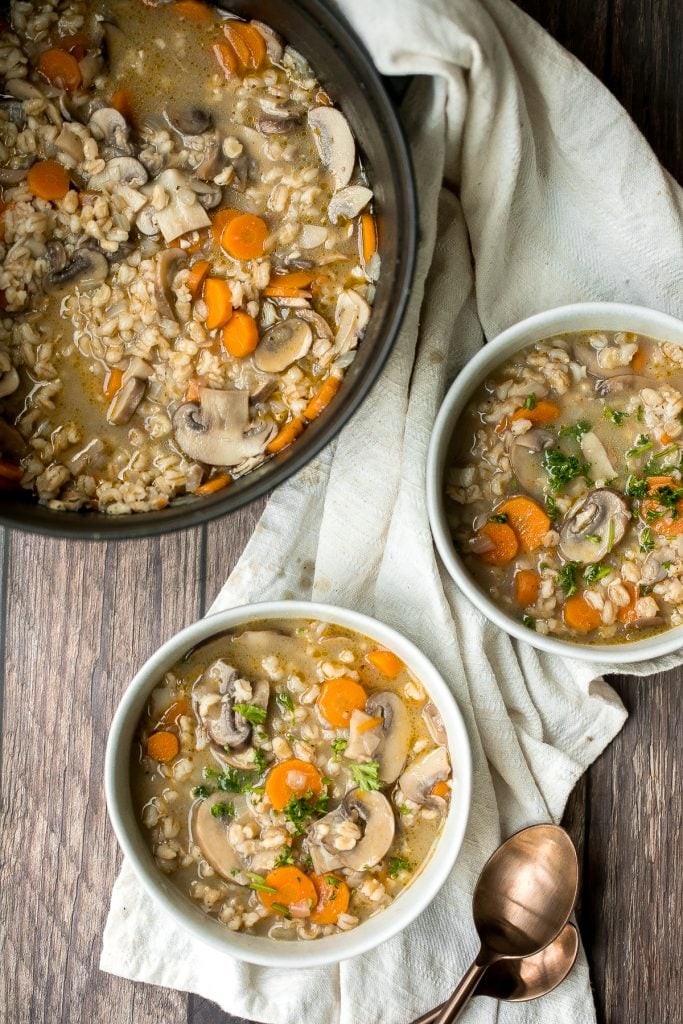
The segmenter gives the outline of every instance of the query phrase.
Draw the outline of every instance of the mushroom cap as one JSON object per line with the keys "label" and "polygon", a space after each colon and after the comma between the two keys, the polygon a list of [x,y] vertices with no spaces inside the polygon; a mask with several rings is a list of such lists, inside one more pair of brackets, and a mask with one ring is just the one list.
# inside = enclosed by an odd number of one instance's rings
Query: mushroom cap
{"label": "mushroom cap", "polygon": [[340,292],[335,313],[338,326],[335,339],[335,347],[337,354],[341,355],[355,348],[369,320],[371,308],[364,298],[351,288]]}
{"label": "mushroom cap", "polygon": [[564,557],[570,561],[585,564],[599,562],[622,540],[631,517],[630,511],[622,495],[609,488],[598,488],[591,491],[571,509],[561,529],[559,548]]}
{"label": "mushroom cap", "polygon": [[510,444],[509,453],[510,460],[514,475],[520,487],[529,493],[539,495],[543,493],[547,477],[543,469],[540,456],[544,450],[556,444],[556,437],[552,432],[539,428],[533,428],[525,433],[514,436]]}
{"label": "mushroom cap", "polygon": [[178,247],[163,249],[157,256],[154,288],[157,303],[161,316],[170,320],[178,320],[175,304],[175,297],[172,287],[172,279],[175,275],[181,263],[186,262],[188,257],[186,252]]}
{"label": "mushroom cap", "polygon": [[253,357],[255,366],[261,371],[276,373],[285,369],[293,363],[307,354],[311,347],[313,339],[312,331],[308,324],[297,316],[291,316],[287,319],[276,323],[263,333]]}
{"label": "mushroom cap", "polygon": [[377,757],[379,764],[379,778],[385,783],[393,783],[402,771],[408,754],[411,736],[411,725],[404,703],[396,693],[391,691],[382,691],[371,694],[366,703],[366,710],[371,715],[380,715],[382,719],[381,741]]}
{"label": "mushroom cap", "polygon": [[108,277],[109,265],[105,256],[99,250],[84,246],[74,252],[71,261],[60,267],[45,274],[42,280],[43,290],[48,294],[64,294],[70,290],[71,286],[77,284],[82,291],[87,291],[97,287]]}
{"label": "mushroom cap", "polygon": [[312,131],[315,143],[322,162],[331,172],[336,190],[343,188],[350,180],[355,162],[355,144],[349,124],[343,114],[335,108],[327,106],[322,106],[311,109],[308,115],[308,124]]}
{"label": "mushroom cap", "polygon": [[298,318],[310,324],[314,332],[319,338],[327,340],[331,342],[334,336],[331,328],[328,322],[321,314],[310,308],[302,308],[297,313]]}
{"label": "mushroom cap", "polygon": [[185,403],[178,408],[172,419],[176,440],[181,449],[192,458],[210,465],[235,466],[244,460],[261,454],[277,429],[270,421],[258,420],[251,424],[249,420],[249,392],[245,390],[200,388],[198,403]]}
{"label": "mushroom cap", "polygon": [[442,746],[446,746],[447,742],[447,736],[442,717],[437,707],[432,701],[428,701],[425,705],[422,712],[422,717],[429,733],[435,743]]}
{"label": "mushroom cap", "polygon": [[197,106],[173,106],[164,111],[165,118],[172,129],[182,135],[193,136],[202,134],[213,127],[213,117],[209,111]]}
{"label": "mushroom cap", "polygon": [[430,751],[416,758],[399,778],[399,787],[406,798],[420,805],[442,809],[446,806],[443,798],[434,796],[431,791],[438,782],[447,779],[450,773],[450,763],[447,750],[444,746],[438,746]]}
{"label": "mushroom cap", "polygon": [[646,388],[651,388],[655,382],[650,378],[632,373],[624,373],[621,366],[619,374],[610,376],[602,375],[602,379],[597,380],[595,384],[595,390],[602,398],[627,392],[635,393]]}
{"label": "mushroom cap", "polygon": [[337,224],[340,219],[353,220],[374,196],[369,188],[359,185],[353,185],[342,189],[334,194],[328,205],[328,218],[333,224]]}
{"label": "mushroom cap", "polygon": [[343,866],[353,870],[361,870],[374,866],[381,861],[388,851],[394,838],[396,825],[394,813],[388,799],[379,791],[364,792],[357,788],[347,793],[342,802],[343,812],[347,818],[354,820],[363,827],[363,835],[353,848],[347,851],[339,851],[338,855]]}
{"label": "mushroom cap", "polygon": [[573,344],[573,352],[575,360],[586,367],[588,373],[592,376],[602,378],[608,378],[625,375],[635,376],[627,365],[610,368],[603,367],[599,361],[599,349],[594,348],[587,336],[576,338]]}
{"label": "mushroom cap", "polygon": [[[229,841],[228,830],[231,823],[236,819],[238,810],[244,813],[244,807],[239,807],[239,797],[219,791],[197,802],[192,809],[190,817],[190,831],[192,841],[197,845],[208,864],[225,880],[239,884],[248,884],[248,877],[242,874],[246,866]],[[236,813],[234,817],[217,816],[212,815],[212,806],[220,803],[233,803]]]}
{"label": "mushroom cap", "polygon": [[131,156],[116,156],[108,161],[103,171],[90,177],[88,181],[88,188],[97,191],[101,191],[110,185],[126,184],[134,188],[138,188],[146,184],[148,180],[148,173],[142,163]]}

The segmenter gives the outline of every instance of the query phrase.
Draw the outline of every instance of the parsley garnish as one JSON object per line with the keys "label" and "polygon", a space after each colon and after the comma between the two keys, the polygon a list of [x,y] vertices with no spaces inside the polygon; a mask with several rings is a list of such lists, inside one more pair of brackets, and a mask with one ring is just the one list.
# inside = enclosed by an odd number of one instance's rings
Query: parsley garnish
{"label": "parsley garnish", "polygon": [[604,418],[619,427],[621,426],[625,418],[627,418],[629,414],[624,411],[619,411],[606,406],[604,413]]}
{"label": "parsley garnish", "polygon": [[378,776],[379,767],[379,763],[375,761],[371,761],[363,764],[356,763],[350,764],[350,772],[353,779],[357,786],[363,791],[379,790],[382,786]]}
{"label": "parsley garnish", "polygon": [[642,423],[644,420],[644,410],[643,405],[639,404],[636,411],[636,418],[639,423]]}
{"label": "parsley garnish", "polygon": [[254,770],[261,774],[264,772],[267,766],[267,761],[266,756],[263,750],[259,748],[254,748],[254,757],[253,761],[254,765]]}
{"label": "parsley garnish", "polygon": [[310,789],[303,797],[291,797],[283,810],[285,818],[294,825],[294,835],[302,835],[305,831],[305,824],[314,814],[324,814],[327,810],[329,799],[327,794],[323,793],[316,797]]}
{"label": "parsley garnish", "polygon": [[234,710],[247,721],[255,725],[260,725],[266,720],[267,714],[266,710],[255,705],[242,703],[234,703]]}
{"label": "parsley garnish", "polygon": [[216,802],[211,807],[211,815],[216,818],[227,816],[234,816],[234,804],[231,802]]}
{"label": "parsley garnish", "polygon": [[581,459],[577,455],[568,456],[558,449],[547,449],[544,453],[542,461],[543,468],[547,474],[551,491],[556,494],[562,490],[569,482],[578,477],[583,477],[589,482],[588,473],[590,466],[586,461]]}
{"label": "parsley garnish", "polygon": [[533,410],[537,404],[537,400],[536,395],[532,393],[526,398],[523,405],[524,409]]}
{"label": "parsley garnish", "polygon": [[592,424],[586,420],[581,420],[572,425],[567,424],[561,427],[559,433],[559,437],[571,437],[579,443],[584,435],[592,430]]}
{"label": "parsley garnish", "polygon": [[288,908],[282,904],[278,902],[274,902],[270,905],[272,910],[284,916],[287,920],[291,920],[291,914]]}
{"label": "parsley garnish", "polygon": [[294,704],[291,695],[286,691],[277,694],[276,701],[280,706],[290,712],[294,712]]}
{"label": "parsley garnish", "polygon": [[296,864],[293,852],[290,846],[284,845],[276,859],[275,863],[275,867],[279,867]]}
{"label": "parsley garnish", "polygon": [[646,434],[640,434],[635,443],[626,453],[626,458],[633,458],[638,456],[649,450],[653,447],[653,442]]}
{"label": "parsley garnish", "polygon": [[577,581],[579,566],[577,562],[569,562],[559,570],[559,581],[562,588],[568,597],[572,596],[576,593],[577,587]]}
{"label": "parsley garnish", "polygon": [[276,894],[278,890],[274,887],[267,885],[263,876],[260,875],[253,872],[245,872],[251,881],[250,882],[249,888],[253,890],[266,893],[271,895]]}
{"label": "parsley garnish", "polygon": [[495,514],[489,517],[489,522],[502,523],[507,523],[508,519],[508,515],[504,513],[498,513],[500,514]]}
{"label": "parsley garnish", "polygon": [[192,789],[192,797],[199,798],[203,799],[209,796],[214,791],[211,787],[203,785],[199,785]]}
{"label": "parsley garnish", "polygon": [[647,494],[648,488],[648,482],[632,475],[628,477],[625,488],[625,492],[629,497],[642,498]]}
{"label": "parsley garnish", "polygon": [[552,522],[556,521],[560,513],[557,507],[555,499],[551,495],[547,495],[545,499],[546,511],[549,518]]}
{"label": "parsley garnish", "polygon": [[389,877],[396,879],[400,872],[411,870],[411,864],[406,860],[398,856],[394,856],[389,859],[387,871]]}
{"label": "parsley garnish", "polygon": [[217,788],[225,792],[244,793],[252,790],[259,779],[255,772],[240,771],[230,766],[226,766],[221,774],[217,770],[207,766],[203,770],[203,774],[206,779],[215,779]]}
{"label": "parsley garnish", "polygon": [[648,552],[652,551],[655,545],[655,539],[652,531],[650,527],[645,527],[640,534],[640,550],[644,552]]}
{"label": "parsley garnish", "polygon": [[348,744],[347,740],[343,738],[338,738],[333,740],[331,744],[332,749],[334,752],[336,760],[339,760],[340,755],[346,748]]}
{"label": "parsley garnish", "polygon": [[595,583],[609,575],[613,571],[611,567],[597,563],[593,563],[585,568],[583,575],[584,580],[589,583]]}
{"label": "parsley garnish", "polygon": [[525,627],[530,629],[534,632],[536,629],[536,624],[534,619],[530,615],[526,614],[522,618],[522,623]]}

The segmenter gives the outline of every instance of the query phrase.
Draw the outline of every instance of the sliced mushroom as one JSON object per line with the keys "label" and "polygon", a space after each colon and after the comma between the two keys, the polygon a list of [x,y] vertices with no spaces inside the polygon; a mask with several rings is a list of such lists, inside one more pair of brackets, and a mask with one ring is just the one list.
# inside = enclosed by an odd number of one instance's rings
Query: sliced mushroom
{"label": "sliced mushroom", "polygon": [[634,376],[628,365],[609,368],[604,367],[600,361],[600,353],[604,349],[596,349],[591,343],[589,337],[578,337],[573,344],[574,359],[586,367],[588,373],[595,377],[608,378],[624,375]]}
{"label": "sliced mushroom", "polygon": [[130,155],[132,150],[128,140],[129,127],[125,118],[119,111],[112,107],[101,107],[92,113],[89,123],[89,127],[93,137],[104,144],[104,148],[109,150],[109,156],[121,156]]}
{"label": "sliced mushroom", "polygon": [[295,116],[290,117],[283,117],[261,118],[257,120],[256,125],[258,130],[264,135],[283,134],[294,130],[300,127],[302,123],[301,117]]}
{"label": "sliced mushroom", "polygon": [[602,397],[622,394],[623,392],[633,393],[647,388],[651,388],[653,384],[653,380],[644,376],[631,373],[624,374],[621,367],[622,373],[617,375],[597,380],[595,384],[595,390]]}
{"label": "sliced mushroom", "polygon": [[192,179],[191,186],[198,198],[198,201],[205,210],[210,210],[215,208],[220,205],[223,197],[223,191],[221,186],[217,185],[197,179]]}
{"label": "sliced mushroom", "polygon": [[443,721],[439,711],[434,703],[430,701],[425,705],[422,713],[422,717],[429,733],[435,743],[442,746],[446,746],[447,742],[447,737]]}
{"label": "sliced mushroom", "polygon": [[0,106],[6,114],[9,121],[22,130],[26,124],[26,116],[22,101],[14,98],[8,95],[0,95]]}
{"label": "sliced mushroom", "polygon": [[149,195],[155,186],[162,186],[170,200],[164,209],[155,213],[155,221],[166,242],[174,240],[189,232],[209,227],[211,222],[206,212],[199,202],[187,175],[177,169],[168,168],[142,190]]}
{"label": "sliced mushroom", "polygon": [[338,299],[336,310],[336,319],[338,326],[335,341],[336,354],[344,354],[356,347],[369,320],[371,308],[367,302],[352,288],[341,292]]}
{"label": "sliced mushroom", "polygon": [[371,761],[382,741],[382,728],[383,722],[381,717],[369,714],[359,709],[353,709],[349,723],[349,739],[344,754],[350,761],[365,762]]}
{"label": "sliced mushroom", "polygon": [[617,472],[612,465],[602,442],[592,430],[581,436],[580,442],[582,451],[591,468],[591,477],[599,487],[617,476]]}
{"label": "sliced mushroom", "polygon": [[586,564],[597,562],[604,558],[622,539],[632,516],[623,497],[614,490],[607,488],[599,488],[592,491],[571,510],[561,530],[559,548],[564,557],[570,561]]}
{"label": "sliced mushroom", "polygon": [[67,263],[67,255],[65,247],[63,243],[56,239],[52,239],[47,242],[45,249],[46,266],[48,273],[59,271],[63,269]]}
{"label": "sliced mushroom", "polygon": [[156,218],[156,210],[150,205],[144,205],[137,215],[136,221],[136,225],[139,231],[144,235],[150,237],[159,234],[159,229]]}
{"label": "sliced mushroom", "polygon": [[61,153],[73,161],[75,165],[82,163],[84,159],[84,152],[83,143],[79,136],[65,124],[55,141],[55,146]]}
{"label": "sliced mushroom", "polygon": [[219,804],[232,804],[237,809],[234,796],[219,791],[197,802],[192,811],[190,823],[191,839],[199,848],[205,861],[225,880],[239,884],[249,884],[249,878],[244,872],[246,866],[229,840],[228,831],[230,824],[235,820],[235,816],[214,815],[213,808]]}
{"label": "sliced mushroom", "polygon": [[328,229],[322,225],[304,224],[299,235],[298,244],[301,249],[309,250],[317,248],[324,244],[328,236]]}
{"label": "sliced mushroom", "polygon": [[327,215],[332,224],[337,224],[340,219],[351,220],[356,217],[372,198],[373,194],[371,190],[365,186],[355,185],[345,188],[335,193],[328,205]]}
{"label": "sliced mushroom", "polygon": [[280,321],[264,332],[253,356],[255,366],[262,371],[276,373],[284,370],[294,362],[304,357],[311,348],[313,337],[311,328],[298,317],[292,315],[286,320]]}
{"label": "sliced mushroom", "polygon": [[124,384],[132,378],[143,380],[148,380],[153,374],[153,367],[139,356],[134,356],[130,358],[127,368],[123,373],[122,382]]}
{"label": "sliced mushroom", "polygon": [[131,377],[118,391],[112,400],[107,412],[107,421],[114,425],[123,425],[129,422],[143,398],[146,390],[146,382],[138,378]]}
{"label": "sliced mushroom", "polygon": [[668,571],[662,565],[659,556],[655,556],[654,553],[650,553],[642,565],[641,570],[641,579],[645,584],[650,585],[660,582],[668,576]]}
{"label": "sliced mushroom", "polygon": [[161,251],[156,259],[155,285],[155,296],[161,317],[171,320],[178,320],[176,309],[175,295],[172,288],[172,281],[181,264],[187,261],[187,254],[179,248],[172,248]]}
{"label": "sliced mushroom", "polygon": [[362,837],[351,850],[339,852],[338,856],[343,866],[353,870],[363,870],[375,866],[388,852],[395,834],[395,818],[391,805],[385,796],[379,791],[364,792],[359,789],[354,789],[347,794],[342,802],[345,816],[360,825],[362,829]]}
{"label": "sliced mushroom", "polygon": [[164,114],[166,120],[173,130],[184,136],[197,136],[210,130],[213,126],[213,118],[209,111],[197,106],[180,107],[176,106],[165,109]]}
{"label": "sliced mushroom", "polygon": [[19,386],[20,380],[19,375],[16,369],[12,367],[0,376],[0,398],[4,398],[15,392]]}
{"label": "sliced mushroom", "polygon": [[266,44],[267,53],[271,63],[278,64],[282,59],[284,51],[284,46],[281,38],[269,25],[257,20],[252,20],[250,23],[262,36]]}
{"label": "sliced mushroom", "polygon": [[225,164],[221,138],[216,137],[205,150],[203,158],[195,170],[196,179],[207,182],[215,178],[223,168]]}
{"label": "sliced mushroom", "polygon": [[347,120],[339,110],[328,106],[312,108],[308,115],[308,123],[313,133],[314,139],[322,162],[331,172],[336,190],[343,188],[350,180],[355,162],[355,143]]}
{"label": "sliced mushroom", "polygon": [[542,495],[547,478],[542,466],[541,456],[544,451],[556,444],[556,437],[552,432],[538,428],[533,428],[523,434],[514,436],[510,445],[509,454],[512,470],[520,488],[531,494]]}
{"label": "sliced mushroom", "polygon": [[446,780],[450,774],[450,764],[447,751],[444,746],[438,746],[427,753],[416,758],[399,778],[399,787],[406,798],[418,804],[444,811],[447,802],[441,797],[433,795],[432,790],[437,783]]}
{"label": "sliced mushroom", "polygon": [[58,270],[50,271],[44,275],[42,282],[43,290],[49,294],[65,294],[72,286],[77,284],[80,290],[85,291],[93,289],[106,280],[109,270],[109,265],[104,254],[95,249],[85,246],[75,251],[71,260]]}
{"label": "sliced mushroom", "polygon": [[411,736],[411,728],[409,718],[404,703],[396,693],[389,691],[382,691],[371,694],[366,703],[366,710],[370,715],[382,717],[381,740],[377,755],[379,763],[379,777],[383,783],[392,783],[402,771],[408,754]]}
{"label": "sliced mushroom", "polygon": [[143,186],[148,180],[148,173],[141,162],[130,156],[118,156],[109,160],[102,172],[91,176],[88,182],[88,187],[93,190],[100,191],[123,184],[136,188]]}
{"label": "sliced mushroom", "polygon": [[177,443],[187,455],[209,465],[234,466],[263,452],[277,428],[272,422],[258,420],[249,422],[249,392],[245,390],[224,390],[200,388],[199,403],[187,403],[179,407],[174,416],[173,423]]}
{"label": "sliced mushroom", "polygon": [[331,327],[322,315],[310,308],[303,308],[298,311],[297,315],[298,319],[303,320],[310,324],[317,337],[327,340],[332,341],[334,336]]}
{"label": "sliced mushroom", "polygon": [[10,187],[18,185],[26,179],[30,168],[28,166],[19,168],[5,167],[0,168],[0,185]]}

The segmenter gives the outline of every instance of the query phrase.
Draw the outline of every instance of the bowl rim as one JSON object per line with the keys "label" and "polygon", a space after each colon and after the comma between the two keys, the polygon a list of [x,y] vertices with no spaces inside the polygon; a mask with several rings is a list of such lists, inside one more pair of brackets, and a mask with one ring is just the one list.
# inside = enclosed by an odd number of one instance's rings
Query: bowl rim
{"label": "bowl rim", "polygon": [[436,548],[449,575],[477,609],[488,619],[511,636],[547,653],[600,664],[627,664],[650,660],[677,650],[683,645],[683,626],[673,627],[660,634],[632,642],[593,645],[546,636],[530,630],[498,607],[470,575],[455,548],[447,523],[443,491],[443,479],[447,453],[456,421],[476,387],[512,353],[545,337],[585,330],[633,330],[657,340],[666,340],[683,346],[683,321],[669,314],[635,304],[616,302],[577,302],[548,309],[530,316],[508,327],[490,341],[467,363],[448,390],[435,420],[428,448],[426,479],[428,516]]}
{"label": "bowl rim", "polygon": [[46,517],[32,520],[30,509],[41,508],[32,496],[9,512],[0,504],[0,526],[49,537],[90,541],[138,539],[159,536],[203,525],[238,510],[262,497],[295,475],[317,456],[354,417],[377,381],[388,359],[403,321],[415,272],[418,236],[418,209],[416,183],[412,159],[403,125],[383,79],[364,43],[344,17],[331,10],[322,0],[287,0],[296,5],[320,35],[328,39],[362,67],[364,78],[361,87],[375,108],[375,123],[381,128],[387,149],[392,158],[400,209],[398,213],[400,262],[390,270],[398,275],[393,284],[394,302],[386,316],[384,332],[373,345],[373,357],[350,391],[341,390],[332,409],[328,410],[306,446],[295,445],[282,462],[277,456],[266,463],[270,468],[237,494],[232,488],[171,509],[136,512],[126,516],[113,516],[102,513],[43,510],[54,517],[54,523]]}
{"label": "bowl rim", "polygon": [[[334,963],[367,952],[396,934],[413,921],[435,897],[449,875],[461,849],[469,817],[472,789],[471,747],[462,713],[443,677],[426,655],[409,639],[381,621],[348,608],[308,601],[270,601],[244,605],[211,614],[176,633],[145,662],[125,691],[111,724],[105,755],[104,781],[108,815],[121,849],[148,894],[183,929],[200,942],[237,959],[265,966],[311,967]],[[271,939],[232,932],[207,916],[170,882],[155,866],[132,807],[129,780],[129,752],[134,731],[151,689],[158,684],[164,672],[197,643],[221,632],[255,622],[276,618],[293,619],[305,618],[318,619],[356,631],[396,652],[420,681],[440,711],[446,728],[453,775],[457,782],[457,799],[452,799],[439,838],[428,860],[429,870],[421,870],[410,885],[384,911],[350,931],[305,943],[305,954],[301,942],[281,943]]]}

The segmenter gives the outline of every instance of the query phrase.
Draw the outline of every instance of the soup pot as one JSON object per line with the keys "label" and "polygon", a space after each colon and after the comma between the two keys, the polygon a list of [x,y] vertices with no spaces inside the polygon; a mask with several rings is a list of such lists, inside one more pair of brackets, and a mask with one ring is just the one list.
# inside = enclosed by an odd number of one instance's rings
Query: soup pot
{"label": "soup pot", "polygon": [[427,465],[427,506],[434,541],[448,573],[477,608],[495,624],[512,636],[546,652],[599,663],[621,664],[647,660],[677,650],[683,643],[683,627],[679,626],[641,640],[622,643],[584,643],[546,636],[529,629],[498,606],[472,576],[455,548],[446,516],[444,485],[449,449],[458,420],[479,386],[507,360],[518,351],[543,339],[566,333],[589,331],[614,331],[635,332],[645,336],[683,346],[683,322],[664,313],[633,305],[617,303],[578,303],[542,312],[511,326],[483,347],[461,372],[449,390],[438,414],[431,437]]}
{"label": "soup pot", "polygon": [[326,90],[348,118],[374,191],[379,249],[382,265],[371,317],[355,359],[346,372],[341,389],[326,412],[313,422],[296,443],[214,496],[182,497],[163,510],[137,513],[126,516],[110,516],[97,512],[61,512],[42,507],[28,491],[4,491],[0,511],[1,524],[44,534],[90,539],[110,539],[154,535],[194,526],[233,511],[258,498],[294,474],[323,449],[356,412],[376,380],[390,352],[401,323],[413,275],[417,230],[416,199],[410,156],[394,106],[369,55],[352,30],[319,0],[222,0],[214,5],[248,19],[259,19],[269,24],[308,59]]}
{"label": "soup pot", "polygon": [[[162,646],[147,662],[132,681],[115,714],[108,739],[105,762],[105,791],[110,818],[120,845],[144,888],[176,922],[196,939],[242,960],[268,966],[311,967],[335,962],[367,952],[405,927],[421,913],[445,882],[458,856],[467,824],[471,798],[471,758],[469,742],[461,714],[444,679],[420,650],[400,633],[377,620],[348,609],[309,602],[285,601],[247,605],[214,614],[184,629]],[[453,791],[450,807],[434,850],[412,882],[387,908],[350,931],[305,942],[282,942],[266,937],[233,932],[195,906],[156,866],[134,812],[130,784],[130,755],[136,727],[155,686],[175,663],[197,644],[222,633],[263,619],[317,619],[363,634],[393,652],[408,666],[439,710],[446,730],[453,775]]]}

